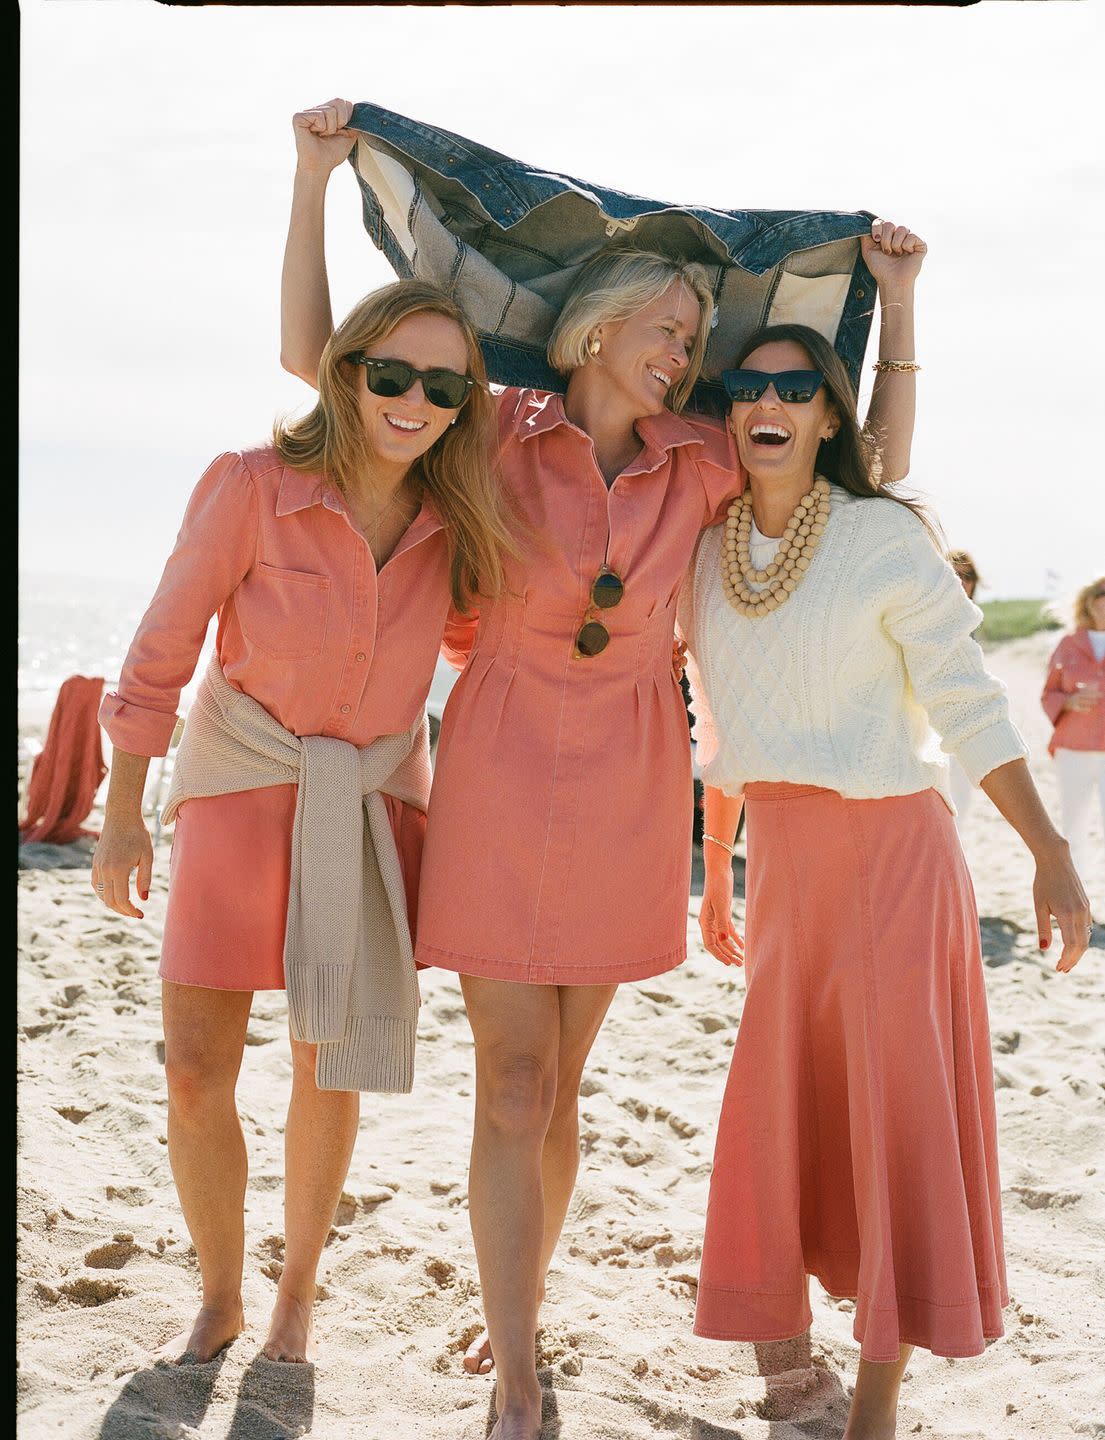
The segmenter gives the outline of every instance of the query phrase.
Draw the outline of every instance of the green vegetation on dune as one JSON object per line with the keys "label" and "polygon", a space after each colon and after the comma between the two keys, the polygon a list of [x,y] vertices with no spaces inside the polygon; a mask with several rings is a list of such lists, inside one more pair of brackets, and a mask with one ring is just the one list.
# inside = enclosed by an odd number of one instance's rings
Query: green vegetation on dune
{"label": "green vegetation on dune", "polygon": [[978,640],[985,644],[993,644],[1029,636],[1041,630],[1056,630],[1062,628],[1062,623],[1050,612],[1044,599],[1012,599],[990,601],[980,605],[985,617],[977,633]]}

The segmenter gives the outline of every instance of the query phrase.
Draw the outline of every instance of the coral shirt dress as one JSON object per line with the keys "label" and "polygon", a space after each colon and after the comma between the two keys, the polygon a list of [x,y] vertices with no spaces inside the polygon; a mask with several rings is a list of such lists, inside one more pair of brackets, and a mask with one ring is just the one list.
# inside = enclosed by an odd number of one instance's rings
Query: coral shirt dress
{"label": "coral shirt dress", "polygon": [[[230,684],[253,697],[294,735],[326,735],[360,746],[410,727],[426,700],[451,604],[447,537],[433,509],[426,503],[379,572],[370,549],[340,494],[320,478],[287,468],[273,447],[220,455],[205,472],[192,495],[175,548],[125,661],[117,691],[105,696],[99,716],[114,746],[133,753],[159,756],[169,748],[180,692],[194,672],[210,618],[218,612],[217,653]],[[283,989],[283,952],[296,786],[280,785],[230,795],[187,800],[179,812],[174,838],[160,972],[167,981],[233,990]],[[400,856],[412,925],[416,914],[418,874],[425,816],[385,795]]]}
{"label": "coral shirt dress", "polygon": [[[417,956],[421,962],[469,975],[540,984],[607,984],[654,976],[685,959],[691,852],[692,777],[686,709],[671,667],[677,597],[699,533],[743,485],[730,435],[719,424],[665,412],[636,422],[643,449],[608,489],[587,434],[568,421],[560,395],[510,389],[499,401],[503,479],[529,529],[522,560],[507,562],[507,594],[486,604],[466,635],[456,625],[449,640],[471,654],[444,710],[431,797],[420,887]],[[614,608],[589,612],[591,585],[605,564],[623,579],[625,596]],[[575,640],[588,612],[610,631],[609,645],[599,655],[577,658]]]}

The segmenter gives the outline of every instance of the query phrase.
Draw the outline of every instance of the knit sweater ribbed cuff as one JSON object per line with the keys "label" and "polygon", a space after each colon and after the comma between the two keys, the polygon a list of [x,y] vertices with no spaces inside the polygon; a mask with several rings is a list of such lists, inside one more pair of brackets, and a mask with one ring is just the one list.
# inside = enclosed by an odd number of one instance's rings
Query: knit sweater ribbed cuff
{"label": "knit sweater ribbed cuff", "polygon": [[416,1022],[376,1014],[367,1018],[350,1018],[345,1036],[341,1040],[319,1046],[316,1058],[316,1085],[321,1090],[338,1090],[386,1093],[408,1093],[413,1089]]}
{"label": "knit sweater ribbed cuff", "polygon": [[347,1031],[352,970],[349,965],[313,966],[305,964],[284,967],[291,1033],[296,1040],[309,1043],[334,1042],[342,1040]]}
{"label": "knit sweater ribbed cuff", "polygon": [[972,784],[976,785],[993,770],[1012,761],[1028,757],[1028,748],[1014,725],[1009,721],[1003,721],[992,725],[957,745],[955,754]]}

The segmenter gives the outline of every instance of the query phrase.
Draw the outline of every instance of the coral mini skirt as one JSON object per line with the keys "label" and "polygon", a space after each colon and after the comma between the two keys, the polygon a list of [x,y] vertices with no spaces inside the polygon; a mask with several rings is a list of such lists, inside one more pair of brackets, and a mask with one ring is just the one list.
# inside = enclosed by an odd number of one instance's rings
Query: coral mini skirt
{"label": "coral mini skirt", "polygon": [[[284,989],[283,952],[290,880],[291,845],[297,786],[286,784],[221,796],[188,799],[177,813],[170,864],[170,884],[159,972],[162,978],[175,983],[241,991]],[[426,820],[423,812],[384,794],[398,850],[412,932],[417,911],[419,869]]]}

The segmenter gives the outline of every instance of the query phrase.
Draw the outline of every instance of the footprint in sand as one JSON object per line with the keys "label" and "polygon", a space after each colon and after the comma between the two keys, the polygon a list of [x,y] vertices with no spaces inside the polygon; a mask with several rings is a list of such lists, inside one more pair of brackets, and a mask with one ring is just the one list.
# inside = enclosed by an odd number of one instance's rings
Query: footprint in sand
{"label": "footprint in sand", "polygon": [[629,1136],[625,1134],[613,1137],[613,1142],[625,1164],[633,1169],[645,1164],[653,1158],[653,1151],[645,1149]]}
{"label": "footprint in sand", "polygon": [[1051,1190],[1024,1185],[1014,1185],[1007,1188],[1018,1196],[1026,1207],[1033,1210],[1066,1208],[1077,1203],[1083,1198],[1080,1192]]}
{"label": "footprint in sand", "polygon": [[134,1242],[133,1234],[123,1231],[115,1233],[112,1240],[94,1247],[85,1254],[84,1262],[89,1268],[104,1269],[122,1269],[134,1255],[141,1253],[141,1249]]}
{"label": "footprint in sand", "polygon": [[443,1258],[433,1258],[424,1265],[424,1272],[440,1290],[452,1287],[456,1281],[457,1273],[456,1266]]}
{"label": "footprint in sand", "polygon": [[132,1293],[122,1282],[100,1277],[81,1276],[53,1287],[40,1282],[36,1284],[35,1294],[51,1306],[57,1304],[63,1299],[83,1307],[96,1307],[116,1299],[128,1296]]}

